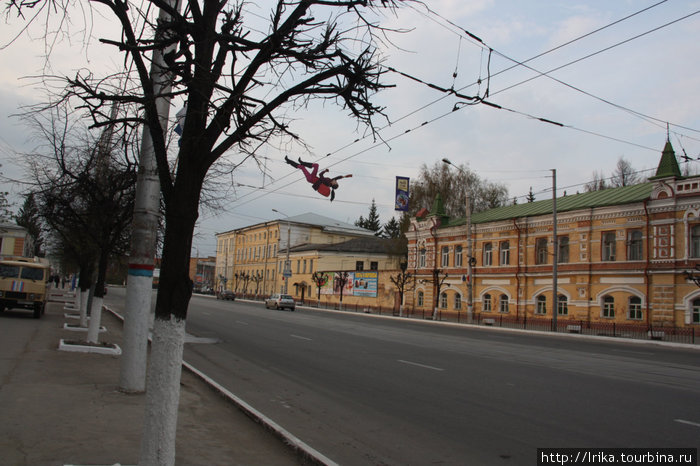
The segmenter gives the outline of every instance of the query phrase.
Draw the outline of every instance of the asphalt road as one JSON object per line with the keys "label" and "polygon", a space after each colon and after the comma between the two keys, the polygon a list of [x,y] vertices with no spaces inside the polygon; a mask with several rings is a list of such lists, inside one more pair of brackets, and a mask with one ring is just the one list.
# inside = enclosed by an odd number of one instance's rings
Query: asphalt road
{"label": "asphalt road", "polygon": [[187,331],[209,343],[186,345],[185,359],[326,456],[343,465],[512,464],[535,465],[537,447],[700,447],[700,350],[596,341],[591,339],[531,335],[394,319],[300,309],[294,312],[268,310],[258,304],[193,297],[188,316]]}

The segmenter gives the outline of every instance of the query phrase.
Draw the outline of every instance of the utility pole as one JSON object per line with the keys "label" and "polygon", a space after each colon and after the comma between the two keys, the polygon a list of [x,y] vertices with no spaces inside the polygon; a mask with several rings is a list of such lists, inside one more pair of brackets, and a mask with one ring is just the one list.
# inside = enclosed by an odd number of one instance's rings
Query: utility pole
{"label": "utility pole", "polygon": [[558,250],[557,227],[557,216],[556,193],[556,169],[552,169],[553,197],[553,256],[552,274],[553,286],[553,307],[552,305],[553,318],[552,323],[553,331],[557,332],[558,297],[558,279],[557,275],[558,269]]}
{"label": "utility pole", "polygon": [[[467,323],[473,323],[473,266],[475,262],[472,256],[472,232],[471,217],[470,196],[468,186],[465,186],[465,204],[466,210],[465,214],[466,228],[467,256],[467,274],[468,278],[467,283]],[[442,161],[448,165],[454,166],[459,171],[466,177],[466,173],[461,168],[456,166],[447,158],[443,158]]]}
{"label": "utility pole", "polygon": [[[149,128],[144,126],[139,164],[128,270],[125,311],[123,351],[121,358],[120,379],[120,388],[123,392],[145,392],[147,362],[147,349],[150,320],[152,289],[160,200],[160,184],[152,138]],[[153,83],[153,92],[156,97],[156,107],[162,129],[167,127],[170,102],[170,98],[162,96],[169,93],[171,88],[170,76],[163,58],[166,51],[154,48],[150,76]],[[170,21],[171,16],[161,8],[158,19],[159,23]],[[167,0],[170,6],[179,11],[181,0]],[[156,32],[155,42],[159,42],[160,27]]]}
{"label": "utility pole", "polygon": [[287,229],[287,236],[286,259],[285,264],[283,272],[284,284],[284,294],[288,294],[288,283],[291,276],[290,250],[291,243],[290,242],[290,227],[289,216],[273,208],[272,211],[280,214],[286,217]]}

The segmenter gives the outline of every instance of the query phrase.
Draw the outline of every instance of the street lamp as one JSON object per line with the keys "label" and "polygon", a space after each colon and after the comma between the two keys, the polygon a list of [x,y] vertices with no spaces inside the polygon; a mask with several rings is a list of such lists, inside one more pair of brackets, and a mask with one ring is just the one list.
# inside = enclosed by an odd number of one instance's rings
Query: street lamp
{"label": "street lamp", "polygon": [[288,283],[291,276],[290,251],[290,227],[289,216],[273,208],[272,211],[276,213],[280,214],[286,217],[287,221],[287,239],[286,258],[285,265],[283,273],[284,283],[284,294],[288,294]]}
{"label": "street lamp", "polygon": [[[467,283],[467,322],[472,324],[473,312],[473,266],[475,262],[472,257],[471,218],[470,197],[468,187],[465,185],[466,225],[467,257],[467,274],[468,278]],[[454,167],[464,175],[467,175],[462,168],[455,166],[448,158],[443,158],[442,161],[446,164]]]}

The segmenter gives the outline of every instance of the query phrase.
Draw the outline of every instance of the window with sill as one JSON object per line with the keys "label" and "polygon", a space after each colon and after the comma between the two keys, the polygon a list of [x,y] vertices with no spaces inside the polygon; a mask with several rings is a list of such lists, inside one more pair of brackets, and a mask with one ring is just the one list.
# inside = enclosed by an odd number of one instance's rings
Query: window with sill
{"label": "window with sill", "polygon": [[538,238],[536,241],[536,264],[548,264],[548,242],[547,238]]}
{"label": "window with sill", "polygon": [[537,297],[536,306],[536,314],[541,315],[545,315],[546,313],[546,302],[547,300],[545,295],[540,295]]}
{"label": "window with sill", "polygon": [[568,314],[568,301],[567,297],[563,295],[559,295],[558,297],[557,310],[557,314],[563,316],[569,315]]}
{"label": "window with sill", "polygon": [[489,241],[489,243],[484,243],[483,248],[483,257],[482,262],[484,266],[491,266],[492,264],[492,245]]}
{"label": "window with sill", "polygon": [[635,296],[629,297],[628,308],[628,319],[633,320],[643,320],[643,314],[641,298]]}
{"label": "window with sill", "polygon": [[602,261],[616,261],[616,247],[615,232],[604,232],[602,235]]}
{"label": "window with sill", "polygon": [[485,312],[491,312],[492,308],[491,295],[489,294],[484,294],[482,300],[482,311]]}
{"label": "window with sill", "polygon": [[504,241],[500,243],[500,248],[499,246],[500,252],[500,265],[509,265],[510,260],[510,252],[509,241]]}
{"label": "window with sill", "polygon": [[628,260],[643,260],[643,238],[641,230],[630,230],[627,235],[627,256]]}
{"label": "window with sill", "polygon": [[602,318],[615,318],[614,305],[614,298],[608,295],[603,298],[603,304],[601,314]]}

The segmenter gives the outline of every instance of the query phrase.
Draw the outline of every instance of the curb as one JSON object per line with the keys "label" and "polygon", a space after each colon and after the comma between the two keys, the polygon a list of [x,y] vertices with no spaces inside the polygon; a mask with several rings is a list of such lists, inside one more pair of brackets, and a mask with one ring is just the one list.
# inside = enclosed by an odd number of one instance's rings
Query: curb
{"label": "curb", "polygon": [[[183,359],[182,366],[191,373],[196,376],[216,392],[239,409],[245,414],[281,440],[301,457],[312,464],[322,466],[339,466],[338,464],[325,456],[298,438],[269,418],[238,397],[205,374],[194,367]],[[125,317],[108,307],[104,306],[104,309],[123,322]],[[149,342],[151,342],[151,337],[149,331]]]}

